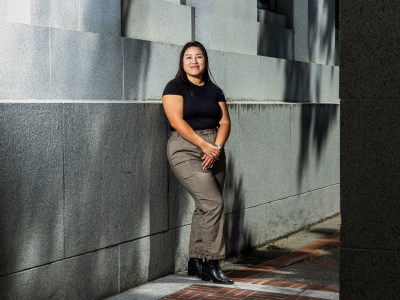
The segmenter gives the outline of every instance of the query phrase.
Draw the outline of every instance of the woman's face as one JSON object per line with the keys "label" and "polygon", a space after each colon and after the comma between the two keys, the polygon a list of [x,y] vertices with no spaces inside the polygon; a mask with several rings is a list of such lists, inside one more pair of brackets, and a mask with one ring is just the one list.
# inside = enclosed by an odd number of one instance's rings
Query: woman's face
{"label": "woman's face", "polygon": [[183,56],[183,66],[185,73],[189,76],[195,77],[197,78],[201,78],[203,73],[205,69],[205,58],[201,49],[197,47],[189,47],[185,52]]}

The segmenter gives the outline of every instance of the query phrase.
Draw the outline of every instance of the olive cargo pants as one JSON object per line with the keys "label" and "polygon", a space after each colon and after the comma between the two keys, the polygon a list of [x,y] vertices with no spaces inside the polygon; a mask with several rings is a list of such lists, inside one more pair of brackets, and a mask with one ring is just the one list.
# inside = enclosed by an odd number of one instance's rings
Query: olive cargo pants
{"label": "olive cargo pants", "polygon": [[[225,248],[223,232],[224,222],[224,203],[222,197],[225,175],[226,163],[223,149],[218,161],[216,161],[212,169],[207,169],[203,170],[201,158],[203,154],[200,148],[181,137],[175,130],[171,135],[168,141],[167,152],[168,160],[175,175],[180,182],[191,195],[195,202],[195,208],[192,219],[189,249],[189,257],[213,259],[219,260],[225,257]],[[216,129],[196,130],[197,134],[210,143],[214,144],[216,136]]]}

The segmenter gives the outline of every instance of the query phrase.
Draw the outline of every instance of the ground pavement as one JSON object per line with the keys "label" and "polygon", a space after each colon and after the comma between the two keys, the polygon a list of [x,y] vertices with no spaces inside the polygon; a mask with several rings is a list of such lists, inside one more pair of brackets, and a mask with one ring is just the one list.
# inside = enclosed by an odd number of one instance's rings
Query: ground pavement
{"label": "ground pavement", "polygon": [[258,248],[246,254],[226,260],[221,265],[231,278],[235,280],[235,285],[220,285],[204,282],[194,277],[189,277],[183,272],[158,279],[109,298],[108,300],[139,300],[162,299],[168,300],[179,299],[209,299],[213,300],[222,299],[245,299],[249,300],[254,299],[300,300],[311,299],[339,299],[339,268],[340,216],[336,216],[325,221],[270,244]]}

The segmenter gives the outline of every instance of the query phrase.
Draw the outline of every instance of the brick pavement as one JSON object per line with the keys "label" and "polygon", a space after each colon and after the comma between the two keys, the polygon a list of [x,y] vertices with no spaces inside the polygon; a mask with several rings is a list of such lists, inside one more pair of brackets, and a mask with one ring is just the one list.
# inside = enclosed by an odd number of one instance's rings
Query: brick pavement
{"label": "brick pavement", "polygon": [[304,262],[324,266],[339,266],[339,261],[335,259],[322,258],[317,255],[325,249],[333,247],[338,247],[340,243],[340,233],[338,232],[333,234],[325,236],[295,251],[264,262],[260,264],[229,272],[229,276],[233,278],[238,283],[245,283],[251,285],[260,285],[268,287],[274,287],[289,288],[286,293],[262,291],[231,286],[214,286],[199,284],[194,284],[162,298],[166,300],[181,299],[209,299],[213,300],[222,299],[283,299],[287,300],[295,299],[299,300],[314,299],[327,299],[315,297],[305,296],[300,294],[309,294],[313,291],[327,292],[332,299],[336,298],[336,294],[332,293],[339,293],[339,287],[335,286],[321,286],[309,284],[272,280],[258,277],[263,276],[278,269],[300,262]]}

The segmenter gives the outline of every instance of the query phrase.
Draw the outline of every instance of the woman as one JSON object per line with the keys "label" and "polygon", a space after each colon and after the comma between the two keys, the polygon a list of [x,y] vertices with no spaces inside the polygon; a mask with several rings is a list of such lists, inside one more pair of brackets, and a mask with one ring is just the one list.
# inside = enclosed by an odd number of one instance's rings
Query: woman
{"label": "woman", "polygon": [[221,269],[218,261],[224,257],[225,249],[223,232],[224,220],[224,206],[222,195],[225,177],[225,156],[223,147],[228,138],[230,131],[230,119],[224,95],[221,89],[211,81],[208,65],[208,58],[206,50],[201,43],[194,41],[186,44],[181,51],[178,72],[175,78],[168,83],[163,92],[163,104],[166,115],[172,128],[172,133],[169,139],[167,150],[168,159],[176,177],[192,196],[195,202],[195,208],[192,219],[189,250],[188,275],[196,276],[205,281],[211,280],[215,283],[228,284],[233,284],[233,280],[227,277]]}

